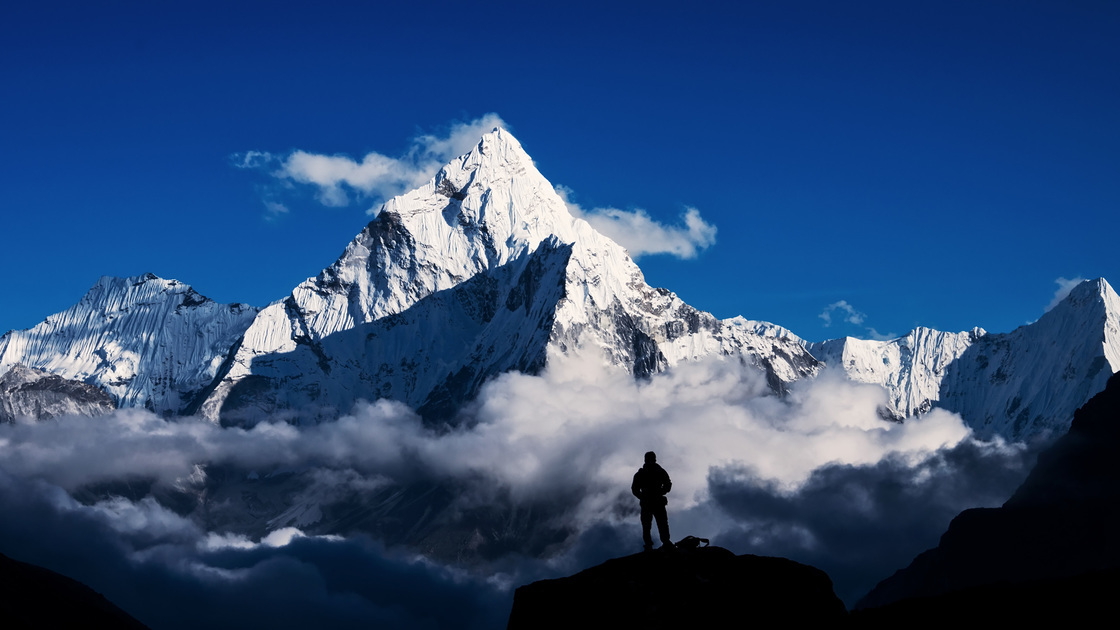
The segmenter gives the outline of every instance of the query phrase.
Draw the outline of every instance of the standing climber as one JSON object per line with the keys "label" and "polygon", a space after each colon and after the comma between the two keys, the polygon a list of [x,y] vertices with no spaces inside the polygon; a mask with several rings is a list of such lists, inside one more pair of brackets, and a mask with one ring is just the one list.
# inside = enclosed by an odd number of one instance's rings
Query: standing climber
{"label": "standing climber", "polygon": [[663,549],[672,548],[666,513],[667,499],[665,495],[671,490],[672,483],[667,473],[656,461],[656,454],[651,451],[645,454],[645,463],[634,475],[631,491],[640,501],[644,546],[647,551],[652,550],[651,523],[656,518],[659,535]]}

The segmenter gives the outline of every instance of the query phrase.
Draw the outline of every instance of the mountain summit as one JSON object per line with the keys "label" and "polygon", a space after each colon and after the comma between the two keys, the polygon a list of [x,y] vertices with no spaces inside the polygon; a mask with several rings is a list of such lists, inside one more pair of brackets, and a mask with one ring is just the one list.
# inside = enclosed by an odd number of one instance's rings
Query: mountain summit
{"label": "mountain summit", "polygon": [[946,369],[940,388],[941,407],[960,413],[977,433],[986,439],[998,434],[1015,440],[1041,435],[1059,436],[1069,428],[1075,410],[1096,394],[1104,390],[1110,376],[1120,369],[1120,298],[1105,279],[1083,281],[1073,288],[1067,297],[1035,322],[1004,334],[989,334],[980,338]]}
{"label": "mountain summit", "polygon": [[758,335],[690,307],[669,291],[650,287],[626,250],[572,214],[510,132],[495,128],[468,153],[447,164],[424,186],[386,202],[335,263],[262,311],[247,331],[231,362],[200,410],[206,417],[239,423],[284,410],[298,410],[302,422],[346,412],[357,399],[393,398],[421,410],[426,417],[446,419],[488,379],[505,371],[538,372],[553,353],[590,353],[635,376],[646,376],[683,361],[715,354],[733,356],[764,371],[770,387],[782,392],[791,382],[816,372],[818,363],[798,342]]}

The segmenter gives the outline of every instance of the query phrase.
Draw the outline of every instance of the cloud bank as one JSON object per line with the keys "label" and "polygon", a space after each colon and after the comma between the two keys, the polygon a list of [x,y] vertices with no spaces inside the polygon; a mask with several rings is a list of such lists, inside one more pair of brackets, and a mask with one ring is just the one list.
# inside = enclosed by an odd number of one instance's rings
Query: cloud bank
{"label": "cloud bank", "polygon": [[[247,609],[286,628],[304,617],[289,610],[299,602],[330,608],[334,626],[406,622],[419,627],[494,626],[508,613],[512,587],[531,580],[568,574],[640,548],[636,502],[629,495],[630,481],[646,450],[654,450],[675,481],[669,507],[674,538],[698,534],[734,551],[787,556],[823,567],[850,601],[929,545],[960,508],[1003,503],[1025,473],[1030,455],[1020,447],[974,442],[958,416],[938,410],[901,424],[883,422],[875,410],[887,401],[884,390],[829,374],[801,384],[784,400],[770,394],[759,371],[732,361],[713,359],[687,364],[642,382],[580,357],[554,359],[540,376],[509,373],[490,382],[454,428],[430,429],[411,409],[390,401],[363,403],[339,420],[301,429],[281,422],[264,422],[250,429],[225,428],[197,419],[166,420],[142,410],[121,410],[106,416],[0,426],[0,504],[6,515],[0,551],[73,574],[129,610],[153,610],[141,619],[163,628],[178,600],[161,588],[183,591],[203,603],[181,625],[226,624],[210,618],[236,598],[254,599]],[[500,523],[509,533],[485,544],[464,565],[439,552],[425,560],[403,551],[413,538],[378,544],[351,527],[326,531],[324,523],[347,510],[389,510],[365,532],[413,531],[420,521],[382,528],[384,519],[407,520],[407,497],[424,497],[430,549],[450,543],[455,554],[467,550],[479,529]],[[272,511],[253,522],[221,517],[248,493]],[[466,612],[460,620],[439,617],[440,597]],[[183,504],[183,497],[208,495],[206,511]],[[439,527],[461,528],[453,537],[440,535]],[[267,488],[285,490],[271,498]]]}
{"label": "cloud bank", "polygon": [[208,535],[197,525],[152,501],[109,500],[88,506],[77,503],[57,487],[42,482],[18,478],[0,469],[0,505],[6,510],[0,526],[4,554],[52,569],[86,583],[150,627],[171,629],[268,627],[273,628],[330,627],[491,628],[503,625],[511,602],[510,595],[478,579],[468,579],[450,570],[360,537],[346,539],[297,536],[288,531],[259,544]]}

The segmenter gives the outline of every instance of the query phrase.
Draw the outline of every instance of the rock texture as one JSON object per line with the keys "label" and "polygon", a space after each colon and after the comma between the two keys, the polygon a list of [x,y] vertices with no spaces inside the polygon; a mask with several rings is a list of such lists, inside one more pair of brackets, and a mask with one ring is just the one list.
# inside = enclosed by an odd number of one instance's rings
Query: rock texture
{"label": "rock texture", "polygon": [[113,410],[115,406],[110,396],[97,387],[17,364],[0,377],[0,422],[14,422],[21,419],[43,420],[67,415],[98,416]]}

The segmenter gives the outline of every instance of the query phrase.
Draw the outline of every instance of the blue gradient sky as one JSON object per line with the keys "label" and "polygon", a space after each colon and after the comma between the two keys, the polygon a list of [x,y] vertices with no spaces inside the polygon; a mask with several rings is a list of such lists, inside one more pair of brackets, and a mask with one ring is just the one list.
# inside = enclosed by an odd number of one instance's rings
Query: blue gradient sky
{"label": "blue gradient sky", "polygon": [[[40,3],[5,8],[0,17],[0,198],[3,209],[0,331],[27,327],[75,303],[99,276],[150,273],[181,280],[214,299],[264,305],[332,262],[366,222],[369,203],[325,208],[305,186],[279,190],[268,174],[234,167],[230,157],[248,151],[402,155],[415,137],[496,112],[552,182],[568,187],[581,207],[641,208],[658,221],[674,224],[688,206],[719,229],[715,244],[689,260],[654,254],[638,260],[649,281],[720,317],[739,315],[776,322],[809,339],[905,332],[915,326],[1006,331],[1040,316],[1062,279],[1104,277],[1120,283],[1120,37],[1120,5],[1113,2],[789,2],[728,5],[693,3],[441,3],[388,7],[378,3],[189,3]],[[818,315],[841,300],[864,316],[853,324],[834,308],[831,327]],[[262,199],[281,200],[289,212],[270,217]]]}

